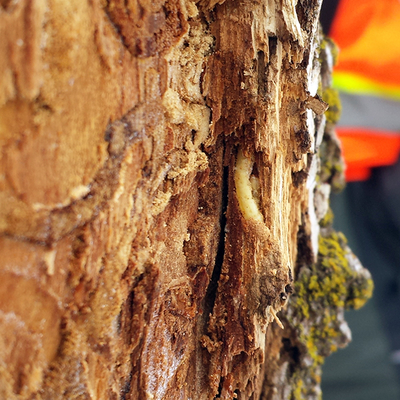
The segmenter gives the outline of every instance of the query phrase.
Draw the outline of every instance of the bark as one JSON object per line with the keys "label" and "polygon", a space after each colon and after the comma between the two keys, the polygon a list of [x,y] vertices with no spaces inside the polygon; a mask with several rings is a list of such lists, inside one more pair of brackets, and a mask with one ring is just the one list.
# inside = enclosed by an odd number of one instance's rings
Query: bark
{"label": "bark", "polygon": [[342,185],[340,151],[333,127],[339,109],[329,83],[335,50],[333,44],[322,36],[318,21],[320,2],[212,0],[102,1],[0,1],[0,169],[0,395],[5,399],[311,399],[319,397],[322,359],[349,340],[349,332],[342,313],[345,307],[360,307],[371,294],[372,281],[345,243],[344,237],[332,230],[328,200],[331,187]]}

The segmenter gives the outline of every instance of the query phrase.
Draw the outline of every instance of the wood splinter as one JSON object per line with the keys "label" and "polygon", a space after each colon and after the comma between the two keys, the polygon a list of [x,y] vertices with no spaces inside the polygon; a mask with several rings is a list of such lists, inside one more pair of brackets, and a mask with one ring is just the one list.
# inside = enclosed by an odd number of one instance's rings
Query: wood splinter
{"label": "wood splinter", "polygon": [[284,329],[284,326],[276,314],[276,312],[273,307],[270,307],[270,310],[269,310],[273,316],[276,322],[281,329]]}

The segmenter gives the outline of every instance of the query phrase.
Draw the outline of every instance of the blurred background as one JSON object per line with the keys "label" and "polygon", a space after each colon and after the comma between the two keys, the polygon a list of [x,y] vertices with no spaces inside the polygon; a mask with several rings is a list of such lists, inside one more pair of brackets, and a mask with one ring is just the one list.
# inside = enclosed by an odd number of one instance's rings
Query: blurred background
{"label": "blurred background", "polygon": [[334,86],[339,92],[342,105],[342,114],[337,127],[346,164],[346,188],[342,193],[332,196],[331,205],[335,215],[334,228],[346,234],[350,247],[372,274],[375,285],[374,297],[360,310],[347,312],[346,318],[353,334],[353,340],[348,347],[328,357],[323,367],[322,386],[324,400],[400,400],[400,163],[399,159],[400,147],[400,0],[325,0],[322,5],[321,20],[324,32],[332,38],[339,48],[338,63],[334,72]]}

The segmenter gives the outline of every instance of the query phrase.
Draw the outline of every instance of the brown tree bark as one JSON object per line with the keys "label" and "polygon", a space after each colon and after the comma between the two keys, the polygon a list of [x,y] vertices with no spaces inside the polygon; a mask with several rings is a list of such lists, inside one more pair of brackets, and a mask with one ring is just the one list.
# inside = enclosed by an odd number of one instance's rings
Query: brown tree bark
{"label": "brown tree bark", "polygon": [[314,399],[319,397],[320,368],[324,357],[350,339],[342,314],[345,307],[360,307],[370,294],[372,282],[346,245],[343,236],[332,231],[328,201],[330,189],[341,185],[340,152],[333,125],[338,111],[334,93],[329,87],[334,54],[334,44],[322,37],[318,22],[320,1],[169,0],[9,1],[0,1],[0,234],[0,397],[6,399]]}

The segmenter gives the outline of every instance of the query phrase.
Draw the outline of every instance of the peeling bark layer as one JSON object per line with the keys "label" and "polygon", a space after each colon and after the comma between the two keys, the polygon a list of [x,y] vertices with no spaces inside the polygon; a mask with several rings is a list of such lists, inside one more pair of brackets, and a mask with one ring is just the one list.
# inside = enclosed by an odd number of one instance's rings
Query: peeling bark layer
{"label": "peeling bark layer", "polygon": [[321,37],[318,21],[320,2],[212,0],[131,1],[25,1],[0,3],[0,114],[0,361],[0,397],[10,399],[232,399],[307,399],[319,397],[320,367],[325,356],[349,340],[342,314],[344,307],[359,307],[369,297],[372,285],[368,274],[358,263],[340,235],[330,229],[328,200],[331,187],[341,186],[340,150],[334,133],[332,112],[325,115],[333,59],[333,45]]}

